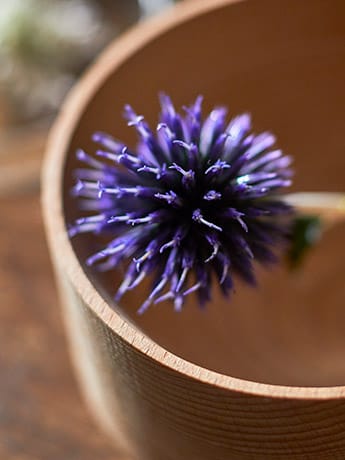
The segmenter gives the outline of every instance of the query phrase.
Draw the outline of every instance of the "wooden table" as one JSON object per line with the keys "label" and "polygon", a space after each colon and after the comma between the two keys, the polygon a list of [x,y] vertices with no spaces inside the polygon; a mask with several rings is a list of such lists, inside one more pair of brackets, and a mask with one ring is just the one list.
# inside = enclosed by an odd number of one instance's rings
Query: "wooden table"
{"label": "wooden table", "polygon": [[[127,460],[97,427],[80,397],[69,358],[55,286],[44,235],[39,200],[39,169],[46,138],[47,126],[38,126],[23,135],[20,131],[9,135],[7,128],[0,132],[0,350],[0,460]],[[116,6],[116,24],[123,29],[137,14],[134,4],[126,5],[127,12],[119,10],[120,5]],[[0,129],[4,121],[4,110],[0,103]],[[120,26],[119,17],[125,22]]]}
{"label": "wooden table", "polygon": [[[1,222],[0,227],[0,442],[0,460],[125,460],[105,436],[96,427],[79,394],[69,359],[55,286],[44,236],[39,201],[39,192],[37,182],[24,190],[16,187],[16,192],[2,193],[0,197]],[[4,180],[3,171],[0,164],[0,179]],[[22,163],[17,168],[26,167]]]}

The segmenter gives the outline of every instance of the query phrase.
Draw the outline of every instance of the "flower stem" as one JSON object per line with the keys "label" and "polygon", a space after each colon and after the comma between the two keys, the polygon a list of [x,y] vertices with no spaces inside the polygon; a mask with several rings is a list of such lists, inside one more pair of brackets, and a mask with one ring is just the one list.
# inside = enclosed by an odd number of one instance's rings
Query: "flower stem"
{"label": "flower stem", "polygon": [[284,196],[284,201],[296,208],[300,214],[311,215],[315,215],[322,219],[324,225],[328,227],[345,221],[345,193],[329,192],[302,192],[289,194]]}

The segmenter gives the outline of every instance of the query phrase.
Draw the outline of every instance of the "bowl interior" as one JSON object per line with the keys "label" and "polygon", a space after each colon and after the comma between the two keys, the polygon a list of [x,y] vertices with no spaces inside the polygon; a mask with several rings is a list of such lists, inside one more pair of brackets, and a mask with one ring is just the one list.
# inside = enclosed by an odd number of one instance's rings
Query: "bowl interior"
{"label": "bowl interior", "polygon": [[[227,105],[231,116],[246,111],[252,112],[255,131],[272,130],[278,137],[279,146],[295,158],[295,190],[320,190],[339,191],[345,188],[345,163],[343,130],[345,110],[345,46],[343,21],[345,6],[344,0],[303,2],[299,0],[249,0],[228,3],[173,27],[143,46],[137,33],[138,49],[105,80],[83,110],[70,143],[65,172],[65,210],[67,222],[71,222],[78,213],[76,202],[70,199],[69,192],[73,180],[71,171],[76,165],[74,152],[79,146],[91,153],[96,149],[89,138],[96,129],[106,131],[132,145],[136,142],[132,130],[128,129],[121,116],[124,104],[129,103],[151,123],[155,123],[158,110],[157,92],[163,90],[170,94],[178,107],[190,103],[199,93],[205,96],[205,111],[217,104]],[[303,270],[289,274],[282,266],[269,272],[258,269],[259,288],[254,290],[237,283],[237,290],[229,302],[217,295],[205,311],[200,311],[191,300],[180,314],[175,314],[169,304],[154,307],[141,317],[135,314],[138,305],[138,290],[123,300],[123,312],[152,339],[173,353],[192,362],[228,375],[261,382],[290,385],[325,386],[345,384],[345,335],[344,331],[345,317],[345,226],[339,226],[326,234],[322,242],[307,259]],[[120,274],[101,275],[89,270],[88,275],[99,290],[108,298],[115,292]],[[99,247],[99,242],[84,236],[73,240],[74,248],[81,262]],[[116,60],[116,47],[108,53],[108,58]]]}

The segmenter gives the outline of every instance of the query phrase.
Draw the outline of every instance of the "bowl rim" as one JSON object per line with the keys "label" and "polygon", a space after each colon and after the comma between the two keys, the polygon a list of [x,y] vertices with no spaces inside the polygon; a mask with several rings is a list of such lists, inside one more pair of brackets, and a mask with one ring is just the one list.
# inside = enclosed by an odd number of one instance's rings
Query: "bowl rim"
{"label": "bowl rim", "polygon": [[47,239],[54,262],[66,275],[82,299],[100,319],[115,333],[141,353],[149,357],[158,364],[182,375],[221,389],[251,395],[274,398],[319,400],[343,398],[345,394],[345,386],[314,387],[310,386],[295,386],[268,384],[242,379],[207,369],[175,355],[158,344],[113,309],[96,289],[81,267],[66,231],[63,209],[63,176],[65,160],[70,142],[81,115],[93,96],[108,77],[130,57],[161,35],[178,25],[196,17],[232,4],[240,3],[247,0],[192,0],[178,4],[161,14],[138,24],[108,45],[95,62],[69,93],[50,132],[42,172],[42,207]]}

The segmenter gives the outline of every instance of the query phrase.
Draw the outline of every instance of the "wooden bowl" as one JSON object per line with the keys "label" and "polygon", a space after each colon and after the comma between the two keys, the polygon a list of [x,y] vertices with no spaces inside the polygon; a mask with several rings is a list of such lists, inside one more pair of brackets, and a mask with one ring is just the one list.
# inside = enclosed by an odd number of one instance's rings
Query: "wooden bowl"
{"label": "wooden bowl", "polygon": [[66,234],[66,222],[72,222],[77,214],[76,203],[69,195],[77,146],[94,151],[90,136],[96,130],[107,131],[132,144],[134,140],[120,113],[127,101],[154,123],[158,111],[157,92],[163,90],[169,93],[178,106],[190,103],[198,93],[204,94],[206,109],[219,103],[228,105],[232,114],[248,111],[252,113],[256,131],[270,129],[278,135],[279,145],[296,158],[295,190],[345,190],[345,164],[343,128],[345,100],[344,72],[345,68],[344,24],[345,4],[343,0],[282,0],[212,1],[190,1],[162,16],[140,25],[108,48],[70,95],[51,134],[43,177],[43,204],[47,233],[61,294],[72,352],[85,395],[97,418],[118,443],[133,457],[142,460],[323,459],[345,459],[345,286],[344,227],[338,227],[329,232],[307,260],[302,271],[292,274],[279,267],[269,273],[259,271],[259,289],[251,290],[240,285],[229,303],[217,296],[204,312],[190,301],[181,314],[175,314],[169,304],[153,308],[140,318],[136,314],[140,292],[136,291],[117,307],[110,300],[120,275],[101,276],[85,268],[83,261],[94,249],[95,241],[87,236],[69,240]]}

